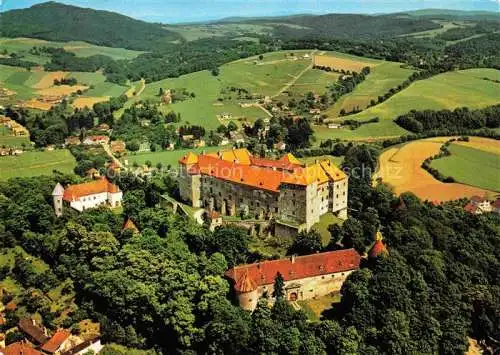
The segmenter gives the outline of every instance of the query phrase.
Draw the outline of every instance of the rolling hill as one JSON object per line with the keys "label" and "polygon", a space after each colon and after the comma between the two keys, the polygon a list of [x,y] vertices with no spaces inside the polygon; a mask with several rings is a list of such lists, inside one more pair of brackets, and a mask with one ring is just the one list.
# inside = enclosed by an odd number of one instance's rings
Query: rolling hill
{"label": "rolling hill", "polygon": [[181,36],[158,25],[141,21],[116,13],[77,7],[53,2],[48,2],[25,9],[7,11],[0,14],[0,21],[2,25],[0,29],[0,36],[7,37],[27,37],[55,41],[83,41],[102,46],[115,47],[139,50],[149,50],[170,46],[173,42],[182,40]]}

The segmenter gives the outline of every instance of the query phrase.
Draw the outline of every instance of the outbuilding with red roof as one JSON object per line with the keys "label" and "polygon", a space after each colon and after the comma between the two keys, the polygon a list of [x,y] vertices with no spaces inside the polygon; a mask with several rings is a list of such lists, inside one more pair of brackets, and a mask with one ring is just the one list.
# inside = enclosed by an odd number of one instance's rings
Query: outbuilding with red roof
{"label": "outbuilding with red roof", "polygon": [[323,296],[340,291],[342,285],[347,276],[352,272],[359,269],[361,258],[357,251],[353,249],[348,249],[301,256],[293,256],[289,258],[242,265],[237,266],[228,270],[225,275],[233,282],[233,287],[241,307],[248,310],[254,310],[260,297],[266,297],[272,300],[275,279],[278,273],[282,275],[285,283],[285,289],[286,299],[292,301],[309,299]]}

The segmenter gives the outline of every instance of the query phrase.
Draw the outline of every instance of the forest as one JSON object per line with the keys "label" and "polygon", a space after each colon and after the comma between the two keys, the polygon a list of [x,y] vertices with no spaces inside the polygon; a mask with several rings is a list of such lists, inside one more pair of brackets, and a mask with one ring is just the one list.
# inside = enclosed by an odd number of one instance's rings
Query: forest
{"label": "forest", "polygon": [[492,129],[500,127],[500,105],[495,105],[481,109],[471,110],[466,107],[456,109],[452,111],[448,110],[442,110],[438,111],[430,110],[419,111],[413,110],[406,114],[396,118],[395,122],[402,127],[414,133],[431,132],[437,130],[445,130],[454,131],[462,129],[471,129],[490,128]]}

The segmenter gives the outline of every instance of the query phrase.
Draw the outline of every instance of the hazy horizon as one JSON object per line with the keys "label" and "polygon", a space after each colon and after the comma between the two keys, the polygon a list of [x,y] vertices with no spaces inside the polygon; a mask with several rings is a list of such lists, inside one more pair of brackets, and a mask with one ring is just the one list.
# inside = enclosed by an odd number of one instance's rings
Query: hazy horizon
{"label": "hazy horizon", "polygon": [[[355,0],[348,2],[333,0],[287,0],[202,0],[190,1],[134,0],[62,0],[58,2],[72,5],[116,12],[138,19],[152,22],[177,23],[211,21],[229,17],[238,17],[281,16],[300,14],[353,13],[369,14],[380,13],[389,13],[433,8],[442,9],[499,12],[499,0],[474,0],[470,1],[456,0],[409,0],[405,1],[395,0]],[[2,11],[29,7],[35,4],[47,2],[43,0],[0,0]]]}

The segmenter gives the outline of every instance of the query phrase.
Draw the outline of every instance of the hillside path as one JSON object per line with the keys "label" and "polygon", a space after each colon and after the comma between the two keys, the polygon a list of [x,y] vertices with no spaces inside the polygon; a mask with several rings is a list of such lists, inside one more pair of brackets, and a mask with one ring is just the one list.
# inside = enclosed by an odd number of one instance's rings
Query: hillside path
{"label": "hillside path", "polygon": [[313,56],[317,51],[318,50],[314,50],[310,53],[311,57],[311,64],[303,70],[297,75],[293,77],[293,79],[284,85],[275,95],[271,96],[271,98],[274,98],[280,95],[285,91],[289,89],[291,86],[295,84],[298,79],[308,71],[313,68]]}

